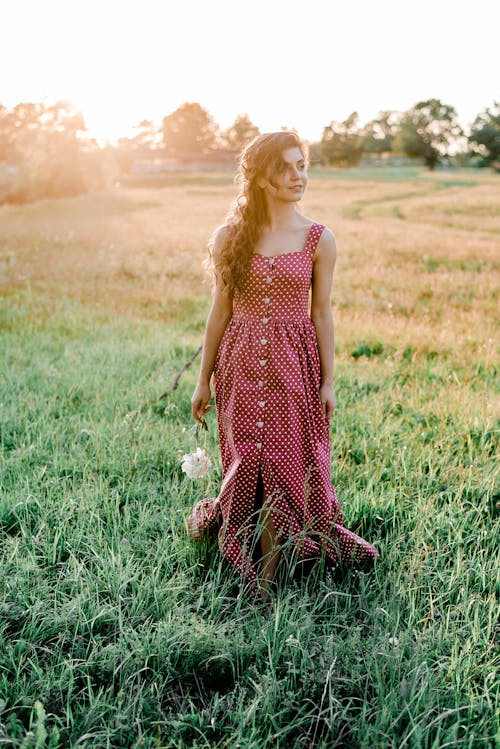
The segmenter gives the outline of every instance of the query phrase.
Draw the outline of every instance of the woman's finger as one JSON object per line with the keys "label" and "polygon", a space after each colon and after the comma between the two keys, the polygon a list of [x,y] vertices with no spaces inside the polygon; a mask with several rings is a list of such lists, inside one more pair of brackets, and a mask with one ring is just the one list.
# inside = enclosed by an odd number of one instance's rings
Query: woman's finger
{"label": "woman's finger", "polygon": [[200,401],[193,404],[192,413],[193,417],[198,421],[201,421],[206,413],[211,409],[211,405],[206,401]]}
{"label": "woman's finger", "polygon": [[199,420],[200,416],[200,411],[202,414],[202,411],[203,405],[201,401],[197,400],[193,402],[192,407],[192,415],[195,420]]}

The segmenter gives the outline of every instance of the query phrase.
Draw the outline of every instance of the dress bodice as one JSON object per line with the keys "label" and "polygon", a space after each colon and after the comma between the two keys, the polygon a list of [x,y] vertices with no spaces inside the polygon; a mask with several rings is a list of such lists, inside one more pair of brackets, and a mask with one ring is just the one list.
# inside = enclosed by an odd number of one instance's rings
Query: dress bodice
{"label": "dress bodice", "polygon": [[303,319],[308,316],[308,301],[312,272],[312,259],[307,250],[268,257],[257,254],[253,255],[250,271],[241,291],[236,291],[233,302],[233,317],[248,319],[257,323],[268,321],[279,321]]}

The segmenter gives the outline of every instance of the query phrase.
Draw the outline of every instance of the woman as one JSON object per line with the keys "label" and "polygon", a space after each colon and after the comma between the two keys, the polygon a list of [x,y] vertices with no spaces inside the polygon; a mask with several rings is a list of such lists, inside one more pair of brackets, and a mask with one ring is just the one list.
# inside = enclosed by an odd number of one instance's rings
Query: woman
{"label": "woman", "polygon": [[[376,548],[343,527],[342,512],[330,479],[329,420],[336,405],[333,384],[334,330],[330,299],[336,255],[335,237],[328,228],[307,218],[296,209],[307,185],[306,149],[294,132],[285,131],[257,136],[241,153],[239,168],[240,191],[222,227],[216,230],[209,245],[215,280],[213,303],[207,321],[198,383],[191,401],[193,418],[202,422],[210,406],[210,380],[213,375],[223,477],[219,497],[198,502],[187,521],[191,538],[218,530],[220,552],[240,571],[255,596],[267,599],[281,552],[301,560],[324,556],[334,565],[347,561],[361,562],[379,556]],[[255,559],[256,535],[260,536],[261,558]]]}

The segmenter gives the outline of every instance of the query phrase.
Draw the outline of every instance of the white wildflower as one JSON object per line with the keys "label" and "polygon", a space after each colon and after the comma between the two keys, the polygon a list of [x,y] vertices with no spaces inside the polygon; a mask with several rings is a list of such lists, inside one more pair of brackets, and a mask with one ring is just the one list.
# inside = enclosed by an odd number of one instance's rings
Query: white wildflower
{"label": "white wildflower", "polygon": [[399,640],[398,638],[394,636],[390,636],[388,632],[387,635],[388,639],[388,643],[394,647],[398,647],[399,645]]}
{"label": "white wildflower", "polygon": [[204,449],[197,447],[196,452],[183,455],[181,470],[191,479],[199,478],[205,475],[211,465],[211,461],[206,455]]}

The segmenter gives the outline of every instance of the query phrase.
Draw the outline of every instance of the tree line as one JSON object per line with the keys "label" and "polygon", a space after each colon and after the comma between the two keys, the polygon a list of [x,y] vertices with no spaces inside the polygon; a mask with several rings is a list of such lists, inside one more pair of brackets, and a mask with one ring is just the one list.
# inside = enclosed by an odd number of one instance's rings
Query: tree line
{"label": "tree line", "polygon": [[[43,197],[74,195],[110,186],[118,174],[130,172],[138,160],[168,159],[174,164],[225,160],[234,166],[240,149],[260,131],[247,114],[240,114],[229,128],[221,130],[209,112],[198,103],[187,102],[163,118],[159,127],[147,119],[138,123],[135,136],[120,138],[116,145],[100,146],[95,139],[87,137],[83,114],[73,111],[67,102],[60,101],[50,105],[39,103],[21,103],[10,110],[0,104],[0,202],[26,202]],[[345,167],[355,167],[367,155],[385,160],[393,154],[418,159],[432,170],[445,159],[457,165],[500,168],[500,102],[496,101],[477,115],[467,136],[459,123],[456,110],[437,98],[419,102],[405,112],[382,110],[376,118],[364,124],[360,124],[358,113],[354,112],[342,121],[332,121],[324,127],[320,141],[309,144],[311,164]]]}

